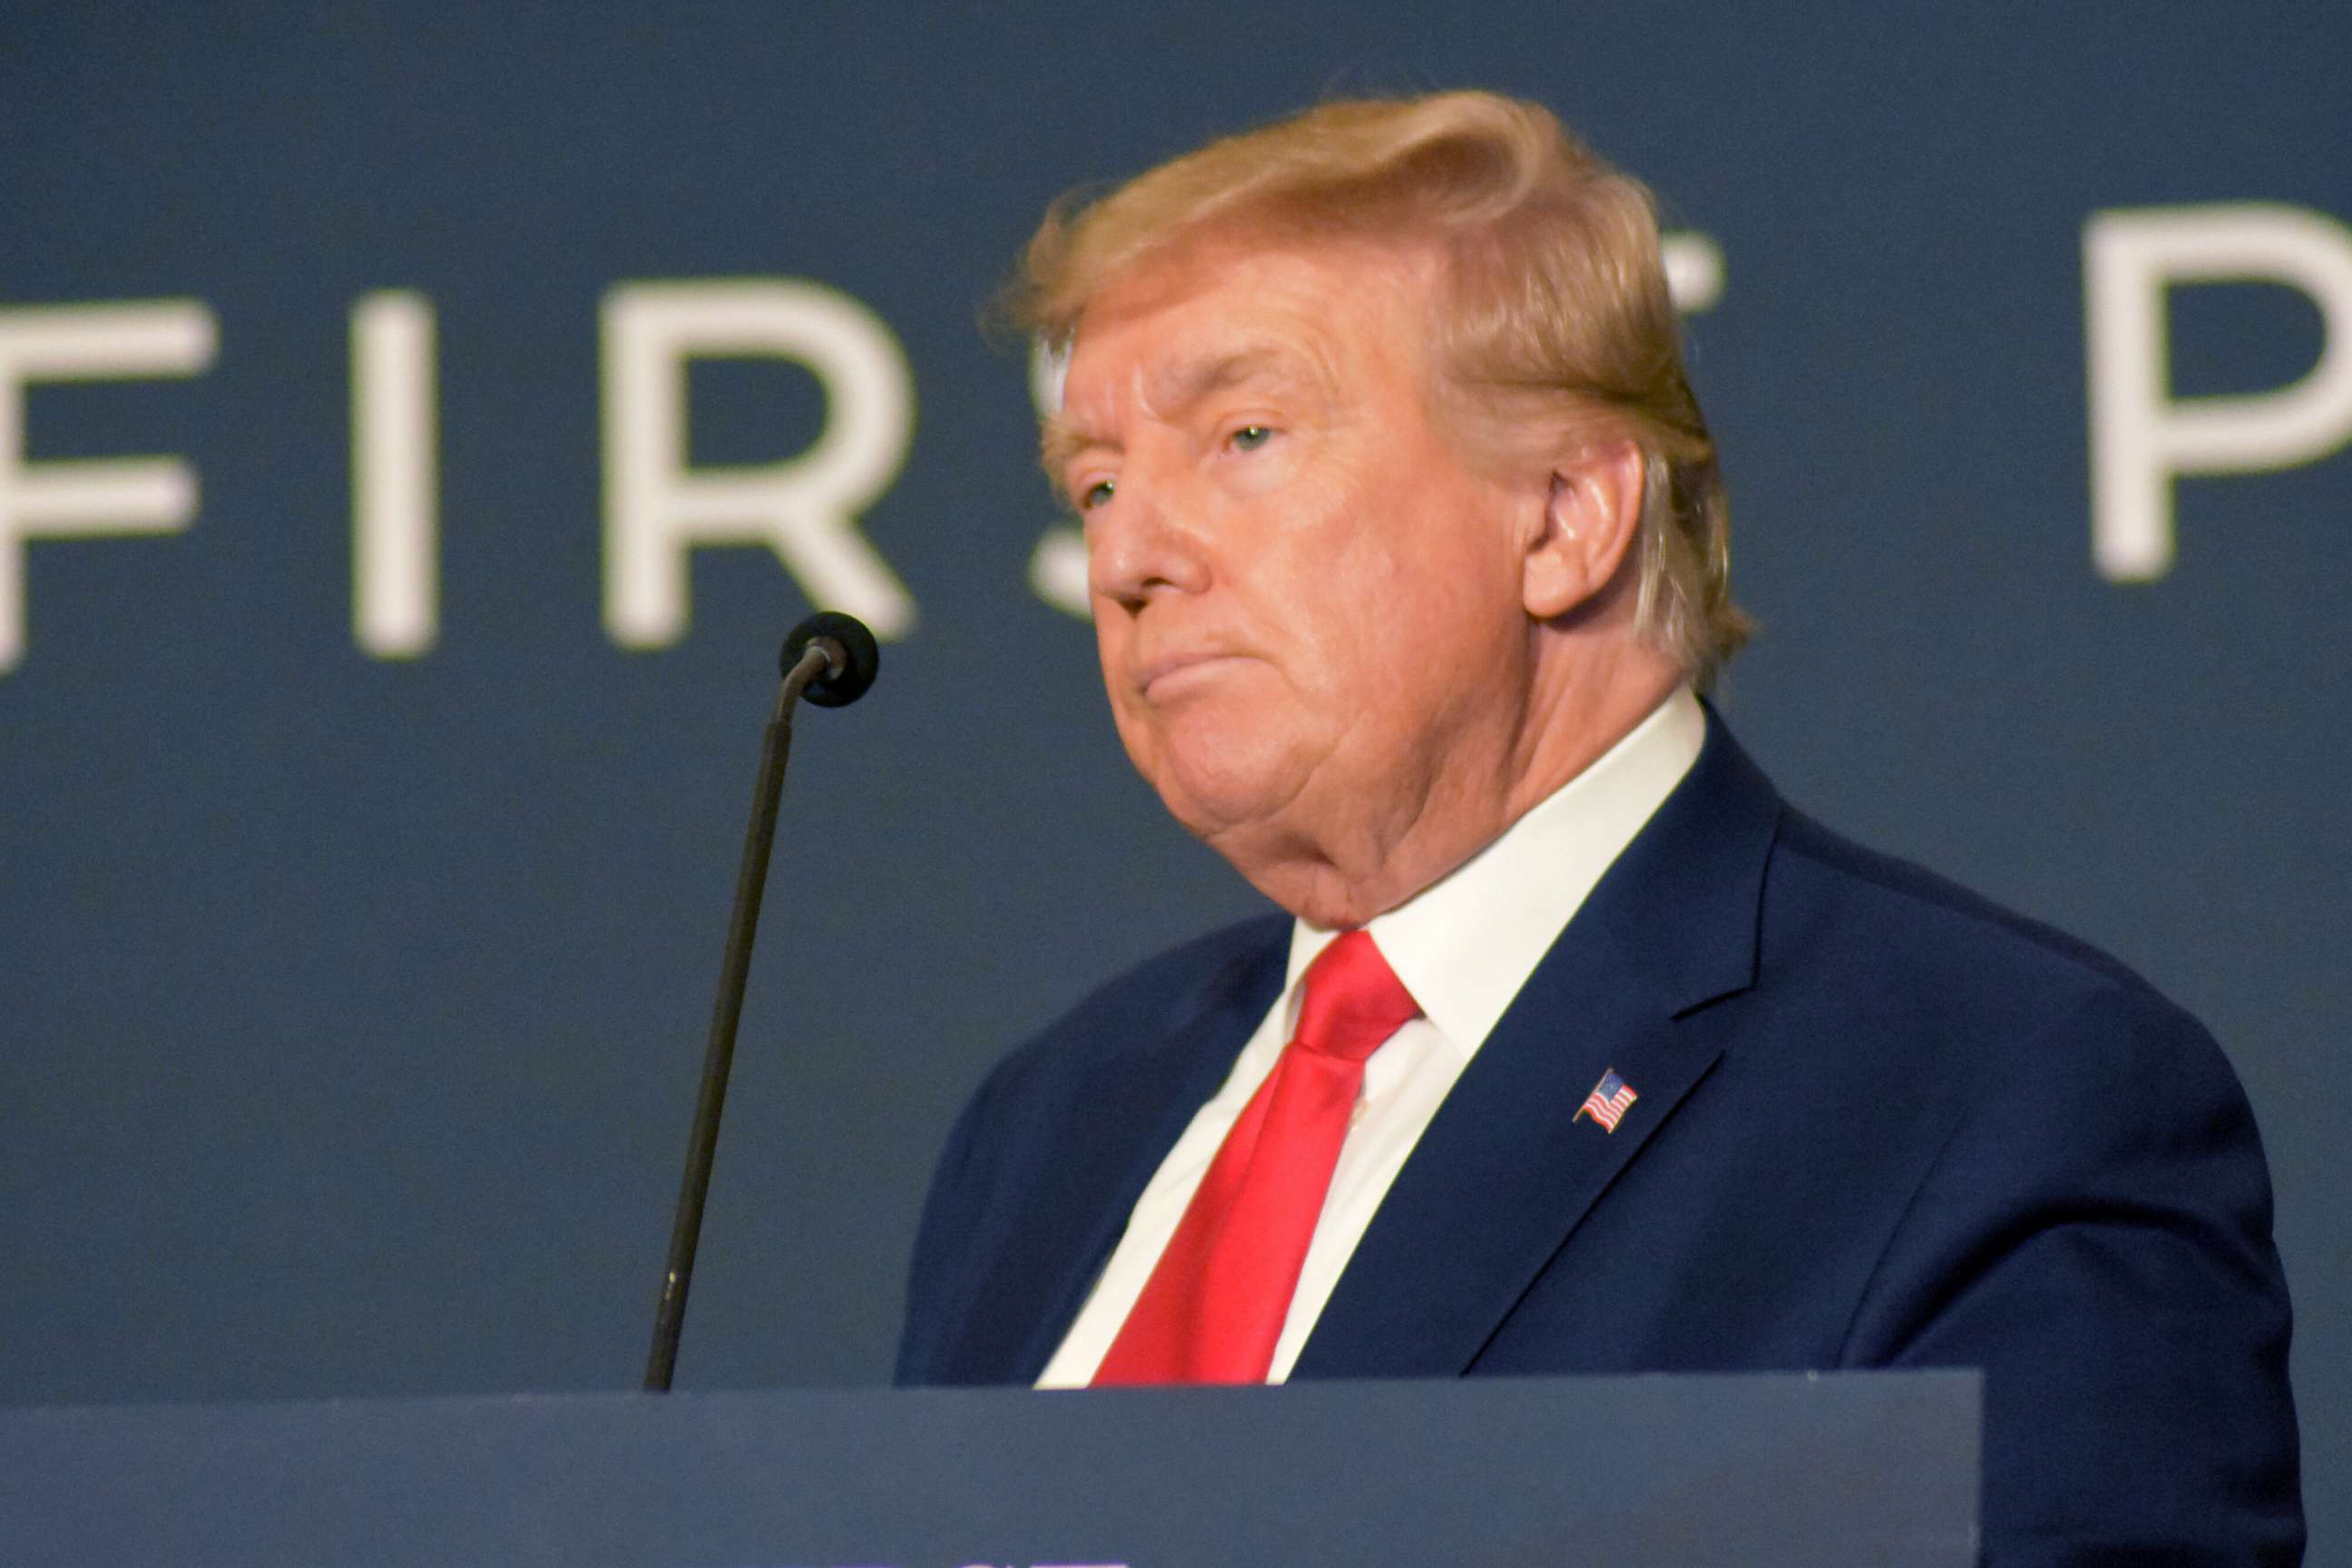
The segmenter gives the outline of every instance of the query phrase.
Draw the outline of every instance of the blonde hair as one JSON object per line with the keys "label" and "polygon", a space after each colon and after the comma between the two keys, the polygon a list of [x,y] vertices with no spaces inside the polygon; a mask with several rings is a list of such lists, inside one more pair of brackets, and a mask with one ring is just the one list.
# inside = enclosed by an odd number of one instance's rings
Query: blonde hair
{"label": "blonde hair", "polygon": [[1728,509],[1713,442],[1683,370],[1677,322],[1662,266],[1653,199],[1643,184],[1606,164],[1541,106],[1477,91],[1409,99],[1336,101],[1177,157],[1094,199],[1075,192],[1055,204],[1030,242],[1004,304],[1013,323],[1066,349],[1091,299],[1173,246],[1209,230],[1272,241],[1328,239],[1433,245],[1444,262],[1433,321],[1433,409],[1468,455],[1488,463],[1560,449],[1563,440],[1631,439],[1645,457],[1636,620],[1643,635],[1705,686],[1746,637],[1750,623],[1729,597]]}

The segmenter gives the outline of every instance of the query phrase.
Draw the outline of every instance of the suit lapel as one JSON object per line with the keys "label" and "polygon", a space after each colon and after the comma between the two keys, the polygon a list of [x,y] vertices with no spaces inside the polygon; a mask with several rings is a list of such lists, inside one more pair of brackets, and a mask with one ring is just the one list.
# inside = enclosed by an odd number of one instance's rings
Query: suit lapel
{"label": "suit lapel", "polygon": [[[1762,874],[1779,817],[1778,796],[1710,711],[1707,741],[1691,772],[1599,884],[1465,1071],[1385,1197],[1300,1356],[1294,1377],[1455,1376],[1466,1370],[1544,1267],[1723,1052],[1721,1035],[1693,1012],[1752,983]],[[1604,1072],[1613,1069],[1638,1095],[1612,1133],[1577,1111]]]}
{"label": "suit lapel", "polygon": [[1070,1109],[1039,1149],[1049,1167],[1039,1173],[1033,1202],[989,1273],[979,1328],[994,1325],[1003,1336],[994,1344],[970,1344],[974,1370],[1028,1383],[1040,1374],[1087,1299],[1145,1186],[1199,1109],[1223,1083],[1243,1046],[1280,992],[1289,921],[1269,919],[1244,933],[1251,939],[1199,1004],[1164,1034],[1136,1048],[1102,1054]]}

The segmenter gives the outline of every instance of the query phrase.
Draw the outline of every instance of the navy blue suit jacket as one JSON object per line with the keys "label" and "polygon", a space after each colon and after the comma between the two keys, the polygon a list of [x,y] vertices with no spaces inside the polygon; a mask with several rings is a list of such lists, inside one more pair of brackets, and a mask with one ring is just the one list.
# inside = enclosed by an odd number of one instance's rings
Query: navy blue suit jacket
{"label": "navy blue suit jacket", "polygon": [[[1381,1205],[1297,1363],[1295,1378],[1559,1374],[1687,1370],[1981,1366],[1987,1373],[1982,1523],[1991,1562],[2294,1562],[2302,1545],[2295,1426],[2285,1370],[2290,1310],[2272,1237],[2267,1173],[2247,1103],[2221,1053],[2200,1026],[2110,959],[1907,866],[1856,848],[1789,809],[1713,716],[1700,760],[1579,911],[1463,1075]],[[1290,922],[1276,916],[1216,933],[1149,963],[1097,994],[993,1071],[958,1122],[933,1184],[914,1260],[898,1379],[917,1384],[1034,1382],[1078,1310],[1148,1180],[1279,992]],[[1640,1094],[1613,1135],[1575,1111],[1612,1067]]]}

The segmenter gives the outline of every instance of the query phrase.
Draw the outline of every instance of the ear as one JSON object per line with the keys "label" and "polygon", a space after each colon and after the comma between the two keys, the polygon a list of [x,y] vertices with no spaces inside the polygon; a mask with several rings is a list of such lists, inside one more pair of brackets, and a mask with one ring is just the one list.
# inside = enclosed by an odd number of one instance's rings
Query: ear
{"label": "ear", "polygon": [[1522,595],[1525,609],[1533,619],[1549,620],[1567,614],[1598,595],[1614,578],[1637,532],[1644,489],[1645,461],[1639,448],[1628,439],[1594,446],[1551,471],[1539,528],[1530,541],[1522,563]]}

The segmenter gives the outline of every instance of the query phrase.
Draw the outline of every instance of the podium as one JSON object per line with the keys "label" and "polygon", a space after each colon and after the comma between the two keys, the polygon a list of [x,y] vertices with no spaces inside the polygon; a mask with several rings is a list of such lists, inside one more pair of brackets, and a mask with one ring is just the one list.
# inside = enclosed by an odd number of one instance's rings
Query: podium
{"label": "podium", "polygon": [[0,1560],[14,1564],[308,1568],[1131,1568],[1606,1564],[1964,1564],[1975,1562],[1981,1379],[1973,1372],[1319,1384],[1269,1389],[970,1390],[520,1396],[269,1405],[21,1409],[0,1412]]}

